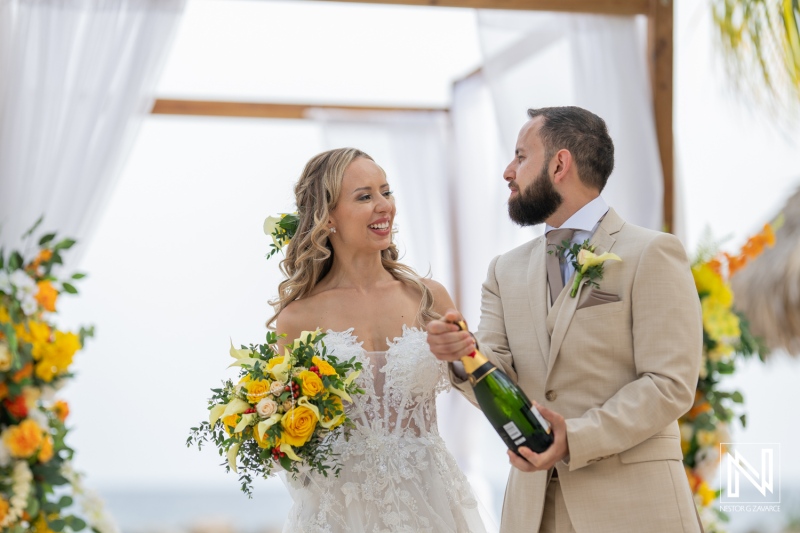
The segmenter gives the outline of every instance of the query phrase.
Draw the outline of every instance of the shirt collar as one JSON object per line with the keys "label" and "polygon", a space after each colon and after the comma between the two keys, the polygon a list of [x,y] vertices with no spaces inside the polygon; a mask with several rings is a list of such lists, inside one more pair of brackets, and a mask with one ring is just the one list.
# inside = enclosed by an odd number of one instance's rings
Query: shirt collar
{"label": "shirt collar", "polygon": [[[578,231],[584,231],[593,232],[598,223],[607,212],[609,208],[603,198],[598,195],[597,197],[585,205],[570,217],[561,227],[566,228],[574,229]],[[545,233],[556,228],[546,223]]]}

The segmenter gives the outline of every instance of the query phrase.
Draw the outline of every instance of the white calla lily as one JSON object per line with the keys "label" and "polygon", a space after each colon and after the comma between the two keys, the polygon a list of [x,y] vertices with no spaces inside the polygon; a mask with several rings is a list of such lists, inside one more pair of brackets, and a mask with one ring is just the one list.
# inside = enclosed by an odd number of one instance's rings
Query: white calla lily
{"label": "white calla lily", "polygon": [[229,466],[234,473],[238,473],[236,463],[236,459],[241,443],[237,442],[231,446],[228,450],[226,454]]}
{"label": "white calla lily", "polygon": [[234,433],[239,433],[249,426],[253,425],[258,419],[258,415],[255,413],[242,414],[241,419],[234,429]]}
{"label": "white calla lily", "polygon": [[349,394],[342,390],[335,388],[332,388],[328,389],[330,393],[335,395],[339,397],[343,400],[352,403],[352,399],[349,395]]}
{"label": "white calla lily", "polygon": [[219,419],[221,417],[227,406],[226,404],[218,404],[213,407],[210,411],[209,420],[211,426],[214,426]]}
{"label": "white calla lily", "polygon": [[277,423],[281,420],[283,415],[276,413],[265,420],[258,423],[256,429],[258,433],[259,439],[263,440],[264,435],[269,428],[273,425]]}
{"label": "white calla lily", "polygon": [[285,453],[291,460],[296,461],[301,461],[300,457],[296,455],[291,445],[284,443],[280,445],[280,451]]}
{"label": "white calla lily", "polygon": [[234,398],[225,406],[225,410],[223,412],[222,417],[226,417],[234,414],[238,414],[243,412],[250,408],[250,404],[247,402],[238,398]]}

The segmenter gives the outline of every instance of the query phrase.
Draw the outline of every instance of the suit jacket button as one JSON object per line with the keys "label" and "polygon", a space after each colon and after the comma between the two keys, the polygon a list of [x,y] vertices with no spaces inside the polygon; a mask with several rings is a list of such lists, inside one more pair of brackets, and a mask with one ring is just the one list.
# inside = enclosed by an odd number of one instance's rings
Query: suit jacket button
{"label": "suit jacket button", "polygon": [[549,401],[554,401],[557,397],[557,393],[553,390],[547,390],[545,394],[545,398]]}

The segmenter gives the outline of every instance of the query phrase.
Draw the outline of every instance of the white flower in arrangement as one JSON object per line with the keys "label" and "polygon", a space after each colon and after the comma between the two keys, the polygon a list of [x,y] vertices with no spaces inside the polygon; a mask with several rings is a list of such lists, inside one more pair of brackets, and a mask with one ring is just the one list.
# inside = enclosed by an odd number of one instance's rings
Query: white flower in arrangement
{"label": "white flower in arrangement", "polygon": [[270,387],[270,393],[276,397],[283,393],[285,389],[285,383],[281,381],[273,381]]}
{"label": "white flower in arrangement", "polygon": [[17,521],[22,515],[27,506],[28,499],[31,491],[31,484],[33,477],[30,469],[26,461],[16,461],[13,468],[12,477],[12,495],[9,501],[10,506],[4,520],[0,523],[0,527],[4,527]]}
{"label": "white flower in arrangement", "polygon": [[265,398],[260,400],[256,406],[256,410],[259,416],[263,419],[265,419],[271,416],[277,412],[278,407],[277,403],[273,400],[269,398]]}
{"label": "white flower in arrangement", "polygon": [[35,313],[38,307],[36,300],[31,296],[27,296],[22,299],[21,304],[21,308],[23,312],[27,317]]}
{"label": "white flower in arrangement", "polygon": [[43,385],[40,389],[40,398],[43,403],[49,404],[54,401],[57,390],[54,386],[47,385]]}
{"label": "white flower in arrangement", "polygon": [[7,294],[11,294],[12,290],[12,285],[8,274],[5,270],[0,270],[0,292]]}
{"label": "white flower in arrangement", "polygon": [[42,428],[48,428],[49,422],[47,416],[39,409],[30,409],[28,412],[28,418],[34,421],[38,425]]}
{"label": "white flower in arrangement", "polygon": [[36,283],[27,273],[22,270],[14,270],[9,277],[9,281],[17,290],[17,295],[23,297],[27,295],[34,296],[38,290]]}
{"label": "white flower in arrangement", "polygon": [[6,467],[11,464],[12,457],[11,456],[10,451],[1,438],[0,440],[0,467]]}

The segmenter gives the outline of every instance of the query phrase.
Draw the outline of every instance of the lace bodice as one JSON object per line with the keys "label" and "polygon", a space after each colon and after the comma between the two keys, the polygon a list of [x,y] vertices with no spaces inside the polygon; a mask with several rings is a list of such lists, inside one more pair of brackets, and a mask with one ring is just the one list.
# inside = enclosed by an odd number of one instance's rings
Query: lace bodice
{"label": "lace bodice", "polygon": [[430,433],[438,434],[435,405],[436,395],[450,387],[445,363],[436,360],[429,350],[426,331],[420,329],[403,326],[403,334],[392,341],[387,340],[388,351],[366,352],[351,329],[341,332],[328,331],[324,341],[329,354],[336,356],[340,361],[354,357],[363,364],[363,371],[356,381],[365,394],[354,397],[354,402],[346,407],[349,416],[357,426],[366,427],[379,434],[403,435],[409,433],[418,436]]}
{"label": "lace bodice", "polygon": [[364,366],[356,382],[366,393],[353,396],[353,404],[345,404],[345,408],[355,427],[350,429],[348,436],[339,436],[332,443],[332,451],[342,466],[339,477],[310,474],[300,479],[284,478],[294,502],[283,533],[484,533],[476,502],[468,483],[438,433],[435,402],[436,395],[450,387],[445,364],[435,359],[427,345],[427,333],[422,329],[404,327],[401,336],[387,342],[388,350],[384,352],[366,352],[351,329],[343,332],[328,331],[323,341],[329,354],[345,361],[353,357]]}

